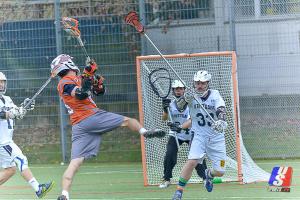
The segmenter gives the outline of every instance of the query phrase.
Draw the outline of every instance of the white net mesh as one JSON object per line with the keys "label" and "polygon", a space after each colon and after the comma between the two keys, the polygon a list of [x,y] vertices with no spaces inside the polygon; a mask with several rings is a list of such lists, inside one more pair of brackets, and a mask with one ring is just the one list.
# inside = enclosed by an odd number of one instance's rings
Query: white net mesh
{"label": "white net mesh", "polygon": [[[199,70],[207,70],[212,76],[212,80],[209,87],[219,90],[226,103],[227,117],[228,127],[226,131],[226,148],[227,152],[226,169],[226,174],[222,177],[223,181],[242,181],[246,183],[257,181],[267,181],[270,175],[258,167],[251,158],[247,152],[240,136],[240,151],[238,151],[236,139],[237,131],[236,127],[239,127],[238,106],[234,104],[239,100],[235,99],[234,90],[238,97],[237,88],[237,84],[233,84],[236,79],[236,74],[234,69],[235,65],[232,52],[221,52],[223,53],[183,54],[179,54],[166,56],[171,65],[188,87],[192,87],[193,74]],[[163,59],[158,56],[142,56],[137,59],[138,74],[140,87],[139,94],[142,105],[141,116],[145,116],[141,120],[144,124],[146,128],[162,128],[166,131],[169,131],[166,122],[162,121],[162,101],[152,90],[148,81],[148,75],[152,70],[163,67],[169,70],[172,79],[178,79]],[[163,176],[163,164],[168,136],[162,139],[146,139],[142,142],[144,169],[146,185],[154,185],[159,184]],[[173,174],[172,183],[176,183],[180,174],[182,168],[187,158],[188,150],[188,145],[184,144],[179,149],[177,164],[173,170]],[[194,169],[193,175],[190,181],[192,183],[201,182]],[[209,160],[208,167],[212,166]],[[240,173],[237,172],[239,167]],[[240,166],[238,161],[241,161]]]}

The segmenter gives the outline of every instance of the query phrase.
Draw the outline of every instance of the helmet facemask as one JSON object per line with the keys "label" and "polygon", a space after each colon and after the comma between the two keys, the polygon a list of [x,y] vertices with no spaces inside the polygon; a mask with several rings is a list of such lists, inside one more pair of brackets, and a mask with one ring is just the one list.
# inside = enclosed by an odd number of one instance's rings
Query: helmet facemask
{"label": "helmet facemask", "polygon": [[61,54],[54,59],[51,64],[51,72],[53,75],[57,75],[58,74],[64,70],[71,70],[76,72],[76,74],[80,73],[80,71],[78,67],[72,62],[73,57],[70,56],[65,54]]}
{"label": "helmet facemask", "polygon": [[[177,80],[174,80],[172,83],[172,87],[173,97],[174,95],[177,99],[178,98],[184,95],[185,86],[184,85],[181,81]],[[177,88],[182,88],[182,90],[177,90]]]}
{"label": "helmet facemask", "polygon": [[[207,95],[209,88],[209,83],[211,79],[211,74],[210,74],[206,71],[204,71],[200,70],[194,74],[194,79],[193,84],[195,93],[201,97],[205,97]],[[200,88],[199,85],[203,85],[206,84],[205,86]],[[198,90],[201,89],[201,91]]]}
{"label": "helmet facemask", "polygon": [[[194,90],[196,94],[200,97],[205,97],[207,95],[209,88],[209,82],[194,81]],[[198,86],[196,86],[201,84],[203,85],[206,84],[206,86],[202,88],[201,87],[201,91],[199,91]]]}
{"label": "helmet facemask", "polygon": [[0,96],[1,96],[6,93],[7,84],[7,80],[5,75],[1,72],[0,73]]}

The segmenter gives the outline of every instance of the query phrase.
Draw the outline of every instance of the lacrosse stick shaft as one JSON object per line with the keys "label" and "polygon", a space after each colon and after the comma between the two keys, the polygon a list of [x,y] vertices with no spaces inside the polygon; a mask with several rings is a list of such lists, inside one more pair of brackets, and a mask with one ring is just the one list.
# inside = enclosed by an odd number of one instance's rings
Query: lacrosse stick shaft
{"label": "lacrosse stick shaft", "polygon": [[[186,88],[189,89],[189,87],[187,87],[185,83],[174,69],[168,61],[163,55],[160,51],[152,41],[146,33],[143,33],[143,34],[151,44],[156,50],[164,61],[166,62],[169,67],[180,81],[181,81]],[[210,114],[203,106],[201,102],[195,97],[195,96],[194,94],[194,99],[199,103],[202,109],[208,116],[212,121],[214,124],[215,122],[214,118],[210,115]]]}
{"label": "lacrosse stick shaft", "polygon": [[90,60],[90,58],[84,45],[82,40],[80,36],[76,38],[78,39],[77,40],[83,51],[86,57]]}
{"label": "lacrosse stick shaft", "polygon": [[50,82],[52,78],[52,76],[49,77],[49,78],[41,87],[33,96],[24,107],[25,109],[34,101],[32,100],[36,100],[35,99],[44,89]]}
{"label": "lacrosse stick shaft", "polygon": [[146,33],[144,33],[144,35],[156,50],[164,61],[165,61],[170,68],[182,83],[184,84],[184,82],[177,73],[168,61],[163,55],[160,51],[152,41]]}
{"label": "lacrosse stick shaft", "polygon": [[[178,150],[179,150],[179,146],[180,148],[178,139],[177,134],[175,131],[174,134],[170,135],[174,137],[177,145]],[[170,112],[170,108],[168,107],[167,109],[168,113],[168,117],[170,122],[173,123],[173,120]]]}

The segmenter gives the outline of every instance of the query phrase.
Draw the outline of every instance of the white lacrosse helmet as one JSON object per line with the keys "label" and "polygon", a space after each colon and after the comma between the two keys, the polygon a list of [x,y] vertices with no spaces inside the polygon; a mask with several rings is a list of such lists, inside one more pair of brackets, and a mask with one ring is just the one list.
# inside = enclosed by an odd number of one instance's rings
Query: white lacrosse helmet
{"label": "white lacrosse helmet", "polygon": [[180,91],[175,91],[176,88],[184,88],[185,90],[185,85],[179,80],[175,80],[172,82],[172,86],[171,84],[173,95],[177,98],[178,98],[184,94],[185,93],[183,93]]}
{"label": "white lacrosse helmet", "polygon": [[173,89],[180,87],[185,88],[184,84],[179,80],[174,80],[172,83],[171,88],[172,86],[172,90]]}
{"label": "white lacrosse helmet", "polygon": [[5,94],[7,86],[7,79],[4,73],[0,72],[0,83],[1,81],[0,86],[0,95],[1,97],[4,93]]}
{"label": "white lacrosse helmet", "polygon": [[198,91],[195,87],[195,82],[208,82],[210,81],[212,76],[208,72],[204,70],[199,70],[201,71],[197,71],[194,75],[194,84],[195,92],[201,96],[202,97],[206,95],[208,91],[209,87],[209,84],[207,84],[207,87],[202,92]]}
{"label": "white lacrosse helmet", "polygon": [[73,57],[70,56],[65,54],[61,54],[54,59],[51,64],[51,73],[56,76],[57,74],[63,70],[68,69],[75,71],[78,73],[80,72],[79,68],[75,65],[73,61],[72,62]]}

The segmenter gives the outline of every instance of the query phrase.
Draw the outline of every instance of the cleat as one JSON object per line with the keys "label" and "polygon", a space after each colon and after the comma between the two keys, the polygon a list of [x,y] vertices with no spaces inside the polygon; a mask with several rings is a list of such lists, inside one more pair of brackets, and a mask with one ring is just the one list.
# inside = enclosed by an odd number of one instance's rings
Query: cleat
{"label": "cleat", "polygon": [[159,186],[159,188],[166,188],[170,185],[170,181],[163,180]]}
{"label": "cleat", "polygon": [[36,194],[38,198],[42,198],[53,188],[54,184],[54,183],[52,180],[51,182],[43,184],[40,184],[39,187],[39,191],[36,192]]}
{"label": "cleat", "polygon": [[209,170],[210,169],[206,169],[205,172],[206,179],[203,181],[205,187],[208,192],[212,192],[213,188],[213,178],[208,176]]}
{"label": "cleat", "polygon": [[176,190],[173,196],[172,200],[181,200],[182,198],[183,191],[181,190]]}
{"label": "cleat", "polygon": [[165,136],[166,134],[166,132],[160,129],[153,129],[146,131],[143,135],[144,137],[149,138],[155,138],[153,137],[161,138]]}
{"label": "cleat", "polygon": [[62,195],[58,197],[57,200],[69,200],[65,197],[67,196]]}

